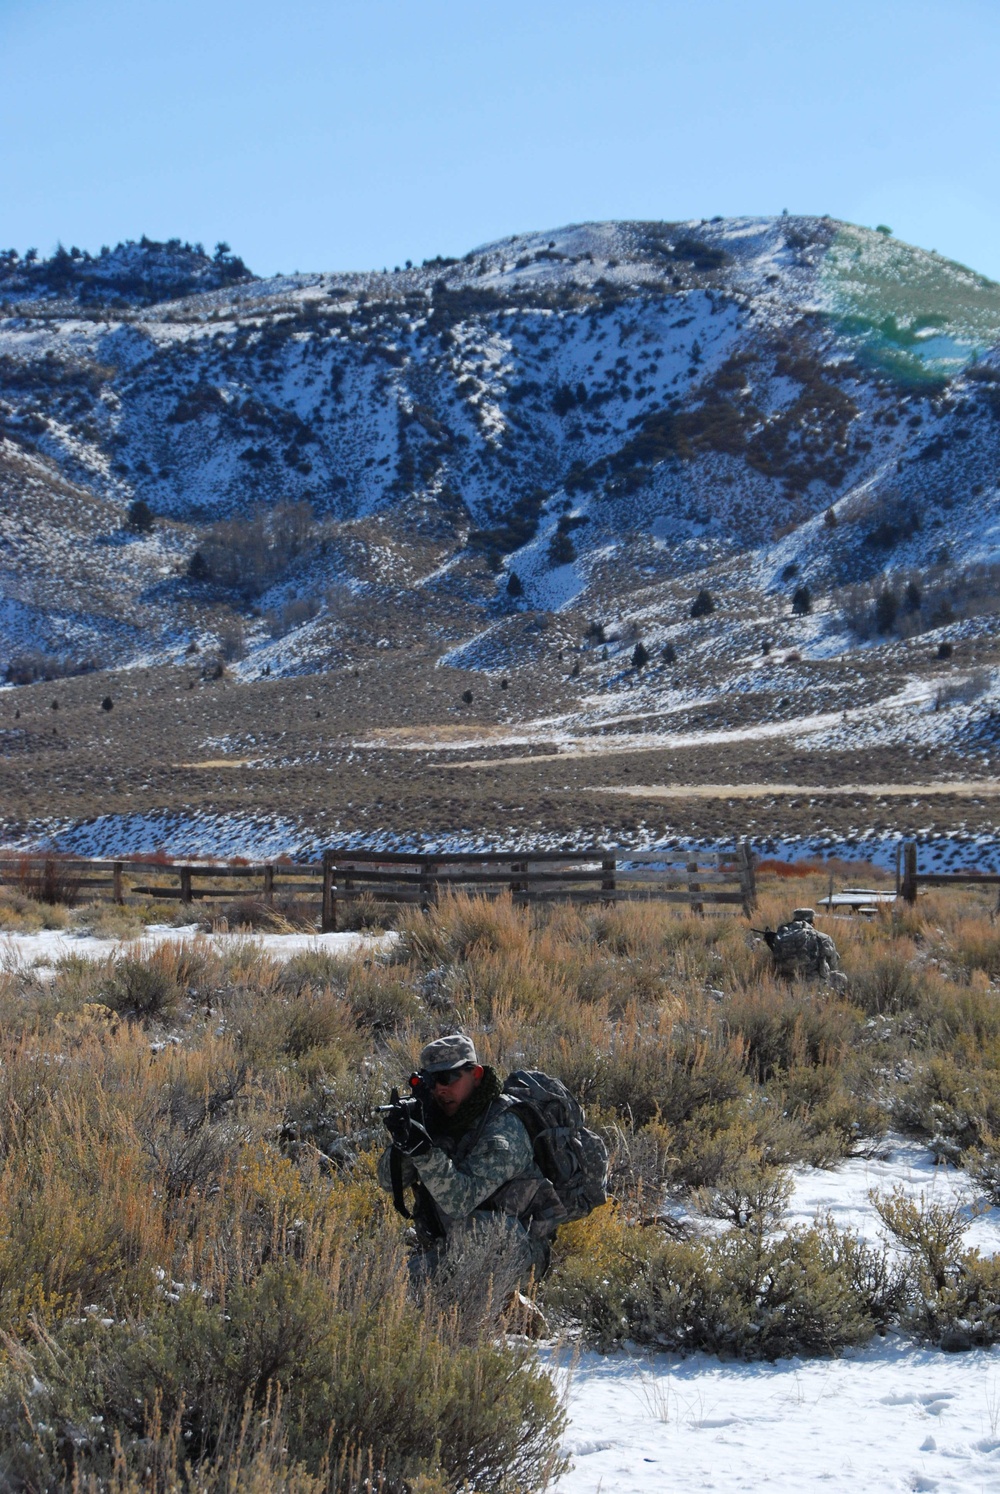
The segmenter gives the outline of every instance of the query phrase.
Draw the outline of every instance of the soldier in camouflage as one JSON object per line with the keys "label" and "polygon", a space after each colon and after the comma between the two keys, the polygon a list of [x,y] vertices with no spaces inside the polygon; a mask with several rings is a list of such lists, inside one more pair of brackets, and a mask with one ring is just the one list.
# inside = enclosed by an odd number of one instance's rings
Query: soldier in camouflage
{"label": "soldier in camouflage", "polygon": [[774,931],[766,930],[764,936],[773,956],[776,973],[789,979],[799,977],[823,979],[838,987],[843,979],[839,974],[839,955],[832,938],[813,926],[814,910],[810,908],[796,909],[791,920],[781,925]]}
{"label": "soldier in camouflage", "polygon": [[426,1045],[420,1056],[419,1087],[424,1097],[422,1120],[417,1121],[401,1107],[387,1110],[384,1119],[393,1141],[379,1159],[378,1174],[381,1185],[399,1200],[404,1189],[414,1190],[413,1221],[417,1249],[412,1266],[415,1275],[433,1274],[455,1248],[491,1232],[501,1240],[505,1275],[513,1282],[533,1272],[538,1279],[548,1267],[551,1237],[566,1213],[555,1191],[535,1162],[532,1143],[492,1068],[479,1064],[472,1040],[462,1034],[451,1034]]}

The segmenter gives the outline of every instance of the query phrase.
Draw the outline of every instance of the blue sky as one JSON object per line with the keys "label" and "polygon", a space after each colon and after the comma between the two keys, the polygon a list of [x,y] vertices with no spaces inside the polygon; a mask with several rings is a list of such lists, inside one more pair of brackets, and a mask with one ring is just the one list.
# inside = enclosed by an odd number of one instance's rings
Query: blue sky
{"label": "blue sky", "polygon": [[248,0],[0,0],[0,246],[51,252],[58,241],[91,249],[143,234],[231,244],[259,274],[284,270],[378,268],[466,250],[504,235],[591,219],[708,217],[718,214],[824,213],[893,230],[1000,280],[1000,4],[995,0],[659,0],[506,1],[502,6],[443,0],[287,1],[284,7]]}

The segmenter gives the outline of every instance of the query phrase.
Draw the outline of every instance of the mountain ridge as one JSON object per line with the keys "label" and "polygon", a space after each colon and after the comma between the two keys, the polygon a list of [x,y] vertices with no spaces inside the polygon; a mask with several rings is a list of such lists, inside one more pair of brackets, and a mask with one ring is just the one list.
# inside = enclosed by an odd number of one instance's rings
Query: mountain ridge
{"label": "mountain ridge", "polygon": [[[247,690],[258,680],[324,678],[331,687],[404,654],[454,682],[434,720],[476,719],[483,690],[516,685],[480,722],[547,719],[546,701],[576,731],[628,736],[619,719],[626,701],[668,742],[768,724],[811,753],[882,741],[918,757],[930,743],[986,770],[999,698],[993,644],[1000,572],[1000,286],[928,252],[832,219],[785,218],[581,225],[520,236],[402,270],[254,278],[227,247],[141,244],[27,265],[0,255],[0,672],[25,683],[80,671],[193,670]],[[359,732],[379,726],[376,691]]]}

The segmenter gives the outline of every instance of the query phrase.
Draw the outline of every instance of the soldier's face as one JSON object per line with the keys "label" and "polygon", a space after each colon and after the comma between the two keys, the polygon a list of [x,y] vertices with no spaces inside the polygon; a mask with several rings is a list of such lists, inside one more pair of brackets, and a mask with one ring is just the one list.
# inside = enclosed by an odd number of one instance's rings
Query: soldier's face
{"label": "soldier's face", "polygon": [[442,1077],[452,1078],[452,1083],[445,1085],[440,1082],[441,1076],[435,1076],[432,1082],[432,1090],[435,1103],[446,1115],[451,1116],[480,1084],[484,1071],[480,1065],[473,1068],[460,1070],[453,1078],[454,1071]]}

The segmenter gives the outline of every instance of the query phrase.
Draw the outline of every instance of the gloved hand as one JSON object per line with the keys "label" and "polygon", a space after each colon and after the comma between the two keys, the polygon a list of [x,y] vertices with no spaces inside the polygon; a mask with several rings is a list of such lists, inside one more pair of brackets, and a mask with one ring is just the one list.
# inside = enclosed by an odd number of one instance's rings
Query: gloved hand
{"label": "gloved hand", "polygon": [[403,1153],[412,1157],[424,1155],[432,1147],[432,1140],[424,1125],[416,1118],[410,1106],[399,1104],[383,1112],[383,1121],[392,1139],[393,1145]]}

